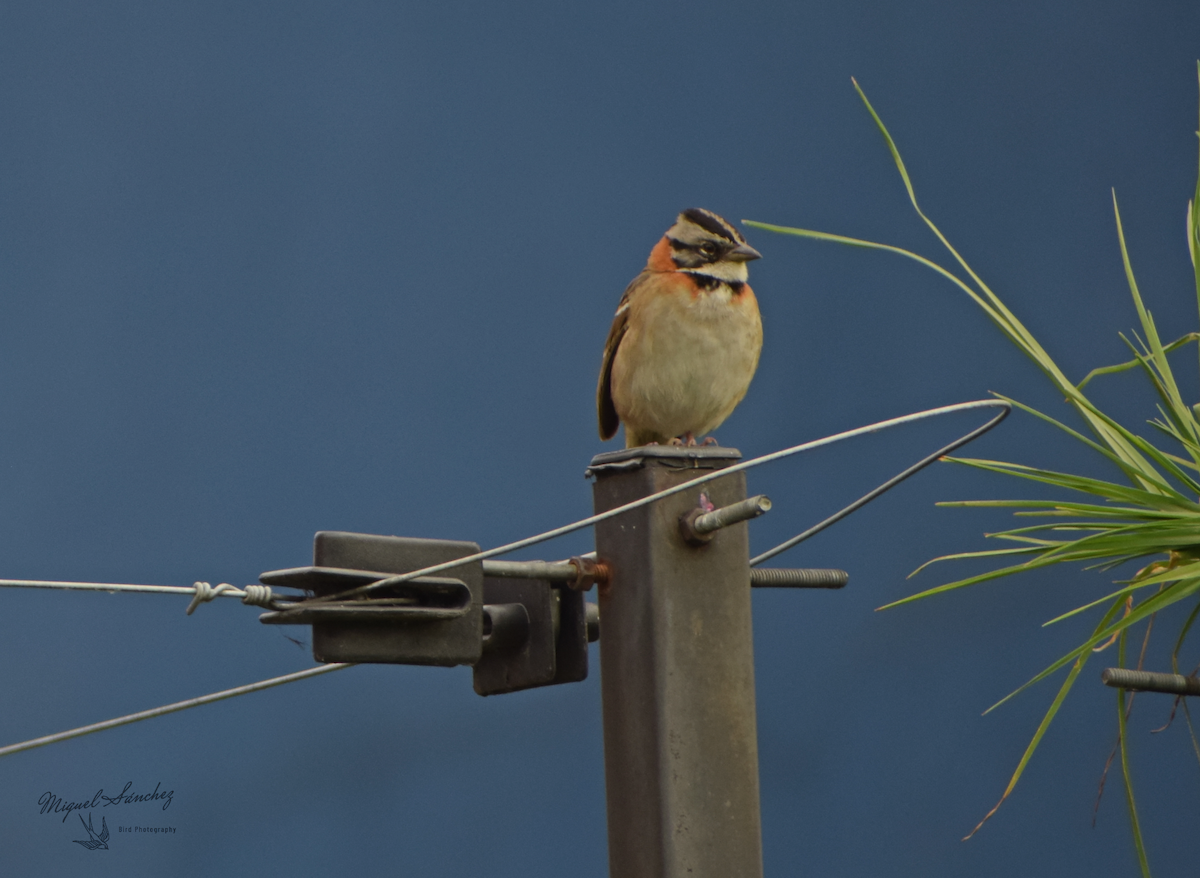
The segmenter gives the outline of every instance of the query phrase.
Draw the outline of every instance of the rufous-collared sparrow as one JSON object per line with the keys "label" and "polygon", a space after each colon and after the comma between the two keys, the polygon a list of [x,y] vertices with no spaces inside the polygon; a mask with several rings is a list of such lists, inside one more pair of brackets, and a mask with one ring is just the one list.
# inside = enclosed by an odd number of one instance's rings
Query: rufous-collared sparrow
{"label": "rufous-collared sparrow", "polygon": [[607,440],[615,434],[620,421],[625,423],[626,447],[679,440],[687,444],[715,429],[727,418],[746,393],[757,366],[762,344],[762,326],[756,299],[748,283],[747,262],[761,256],[730,223],[711,211],[695,208],[684,210],[651,252],[646,267],[625,289],[608,336],[597,391],[600,438]]}

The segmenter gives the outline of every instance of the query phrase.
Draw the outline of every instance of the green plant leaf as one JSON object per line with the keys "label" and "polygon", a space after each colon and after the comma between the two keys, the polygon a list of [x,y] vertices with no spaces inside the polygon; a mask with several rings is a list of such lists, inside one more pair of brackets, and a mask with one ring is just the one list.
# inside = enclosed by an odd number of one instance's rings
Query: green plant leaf
{"label": "green plant leaf", "polygon": [[[970,839],[995,814],[1014,789],[1037,748],[1090,655],[1086,653],[1077,657],[1075,663],[1043,717],[999,800],[968,835],[963,840]],[[1097,631],[1102,629],[1120,609],[1125,600],[1115,601],[1097,627]]]}
{"label": "green plant leaf", "polygon": [[[1135,359],[1119,364],[1093,369],[1076,387],[1081,390],[1096,377],[1123,372],[1140,365],[1140,359]],[[1171,352],[1193,341],[1200,341],[1200,332],[1189,332],[1184,336],[1163,347],[1164,352]]]}
{"label": "green plant leaf", "polygon": [[[893,137],[856,81],[854,87],[881,134],[898,171],[914,211],[954,260],[955,271],[911,250],[847,236],[757,222],[748,224],[768,231],[894,253],[931,269],[967,295],[1025,356],[1032,360],[1081,419],[1091,437],[1041,412],[998,394],[999,398],[1062,431],[1118,468],[1128,484],[996,460],[946,457],[948,461],[1089,496],[1091,501],[962,500],[938,504],[943,506],[1012,509],[1016,517],[1037,522],[988,534],[988,538],[1017,546],[944,555],[923,564],[911,576],[936,562],[1021,556],[1024,560],[932,588],[885,605],[886,609],[972,585],[1057,564],[1080,562],[1088,569],[1111,570],[1130,561],[1152,557],[1164,558],[1161,564],[1147,566],[1119,589],[1049,620],[1047,626],[1109,604],[1091,636],[991,707],[987,712],[1070,664],[1071,668],[1036,731],[999,802],[972,833],[1008,798],[1095,646],[1117,638],[1122,666],[1127,629],[1173,604],[1194,598],[1200,589],[1200,476],[1200,406],[1186,404],[1167,355],[1200,337],[1193,331],[1165,345],[1136,281],[1115,192],[1113,210],[1123,267],[1140,329],[1120,337],[1134,354],[1131,361],[1092,370],[1077,384],[1072,384],[1050,355],[993,290],[979,276],[920,207],[914,185]],[[1083,391],[1094,378],[1136,368],[1141,370],[1159,401],[1158,416],[1148,423],[1177,446],[1168,451],[1107,416]],[[1125,721],[1125,695],[1120,695],[1120,752],[1135,846],[1143,876],[1149,873],[1130,777]],[[1200,165],[1196,186],[1188,207],[1188,242],[1200,310]],[[1176,668],[1178,653],[1200,610],[1197,602],[1180,633],[1171,661]],[[1185,699],[1183,705],[1198,760],[1200,752]],[[1149,586],[1157,586],[1155,593],[1136,603],[1137,597]]]}
{"label": "green plant leaf", "polygon": [[1128,627],[1178,601],[1191,596],[1200,590],[1200,579],[1186,580],[1167,587],[1133,608],[1130,613],[1117,622],[1110,625],[1061,658],[1044,669],[1024,684],[988,708],[985,713],[989,713],[1021,692],[1039,682],[1086,653],[1098,644],[1110,639]]}
{"label": "green plant leaf", "polygon": [[[1151,874],[1149,867],[1135,801],[1128,757],[1127,717],[1131,706],[1127,708],[1127,690],[1118,689],[1118,736],[1122,773],[1134,844],[1143,878],[1150,878]],[[1125,667],[1125,648],[1126,632],[1122,631],[1119,639],[1118,652],[1118,667]]]}

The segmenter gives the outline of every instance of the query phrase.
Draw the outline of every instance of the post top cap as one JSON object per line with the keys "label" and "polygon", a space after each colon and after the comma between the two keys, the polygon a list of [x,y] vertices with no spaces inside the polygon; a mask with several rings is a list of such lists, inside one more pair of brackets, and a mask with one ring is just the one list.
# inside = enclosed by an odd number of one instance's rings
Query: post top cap
{"label": "post top cap", "polygon": [[611,473],[639,469],[647,465],[655,465],[676,468],[711,468],[716,462],[741,460],[742,456],[738,449],[712,446],[648,445],[601,453],[593,457],[585,473],[585,477],[592,477],[602,473]]}

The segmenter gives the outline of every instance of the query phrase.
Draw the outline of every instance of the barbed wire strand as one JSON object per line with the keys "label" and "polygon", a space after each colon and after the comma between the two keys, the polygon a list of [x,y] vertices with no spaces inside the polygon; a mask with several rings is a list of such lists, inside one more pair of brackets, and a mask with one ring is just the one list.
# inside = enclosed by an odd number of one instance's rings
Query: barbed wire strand
{"label": "barbed wire strand", "polygon": [[206,582],[196,582],[192,587],[111,583],[0,579],[0,587],[101,591],[112,593],[123,592],[192,595],[193,599],[186,612],[190,616],[199,604],[210,601],[218,597],[239,597],[244,604],[269,608],[275,607],[281,596],[274,593],[269,586],[251,584],[239,589],[227,583],[221,583],[214,587]]}
{"label": "barbed wire strand", "polygon": [[[724,476],[838,442],[937,416],[986,408],[1001,408],[1001,412],[984,425],[928,456],[812,528],[750,561],[752,566],[787,549],[831,525],[939,458],[991,429],[1009,414],[1012,405],[1002,400],[977,400],[923,411],[875,423],[764,455],[719,470],[585,519],[495,548],[379,581],[334,595],[304,602],[313,603],[338,599],[405,582],[475,561],[497,556],[565,535]],[[322,666],[39,738],[0,748],[0,757],[91,733],[280,685],[353,665],[349,662]],[[18,580],[0,580],[1,586],[168,593],[188,593],[194,595],[189,614],[200,602],[224,595],[263,599],[261,593],[250,592],[254,585],[240,591],[226,584],[213,588],[206,583],[198,583],[192,588],[160,586]]]}
{"label": "barbed wire strand", "polygon": [[324,665],[187,700],[30,740],[0,748],[0,757],[101,731],[119,726],[258,691],[354,666],[354,663],[337,663]]}

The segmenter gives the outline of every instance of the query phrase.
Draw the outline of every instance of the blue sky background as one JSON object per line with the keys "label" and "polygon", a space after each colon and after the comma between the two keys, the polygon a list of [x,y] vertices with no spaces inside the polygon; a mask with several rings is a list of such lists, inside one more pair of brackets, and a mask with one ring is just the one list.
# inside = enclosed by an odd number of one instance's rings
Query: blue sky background
{"label": "blue sky background", "polygon": [[[890,241],[937,256],[936,244],[912,213],[887,152],[849,82],[856,75],[897,138],[926,209],[1073,377],[1126,356],[1117,334],[1135,325],[1116,244],[1109,187],[1116,187],[1139,283],[1167,337],[1197,328],[1183,211],[1195,183],[1200,8],[1192,3],[608,3],[11,3],[0,10],[0,576],[156,583],[254,582],[261,571],[305,564],[320,528],[503,543],[589,514],[585,465],[597,451],[593,391],[604,338],[618,298],[676,212],[685,207]],[[1011,800],[974,840],[959,840],[996,801],[1055,689],[1045,684],[984,718],[980,712],[1070,647],[1089,621],[1043,630],[1040,622],[1109,590],[1110,575],[1063,569],[882,613],[875,606],[967,572],[967,566],[904,577],[932,555],[984,547],[980,534],[1006,526],[1007,515],[935,509],[935,500],[1033,495],[1027,486],[939,465],[778,562],[850,570],[845,592],[754,595],[764,847],[768,875],[1134,875],[1136,868],[1116,773],[1091,828],[1096,788],[1115,737],[1115,695],[1097,679],[1110,654],[1090,665]],[[607,875],[599,680],[482,700],[472,692],[469,669],[364,667],[0,760],[0,849],[12,874],[195,875],[382,873],[421,876]],[[960,292],[911,262],[750,231],[767,342],[755,384],[718,438],[750,456],[906,412],[1002,392],[1065,416],[1063,402]],[[187,618],[184,598],[10,591],[0,594],[0,744],[17,741],[306,667],[312,657],[235,600],[208,604]],[[771,494],[776,510],[750,527],[755,549],[789,537],[979,421],[963,416],[837,447],[751,474],[750,489]],[[1193,865],[1200,772],[1181,723],[1158,735],[1170,702],[1143,697],[1130,724],[1135,776],[1155,874],[1184,875]],[[108,825],[175,825],[173,837],[116,837],[107,853],[71,844],[83,831],[37,811],[42,792],[78,799],[126,784],[176,791],[168,812],[131,804]],[[1028,416],[1015,415],[971,453],[1110,476],[1103,465]],[[1139,377],[1108,378],[1096,398],[1131,424],[1155,415]],[[561,557],[591,548],[587,532],[523,556]],[[1165,669],[1173,617],[1147,663]],[[1194,354],[1178,355],[1195,397]]]}

